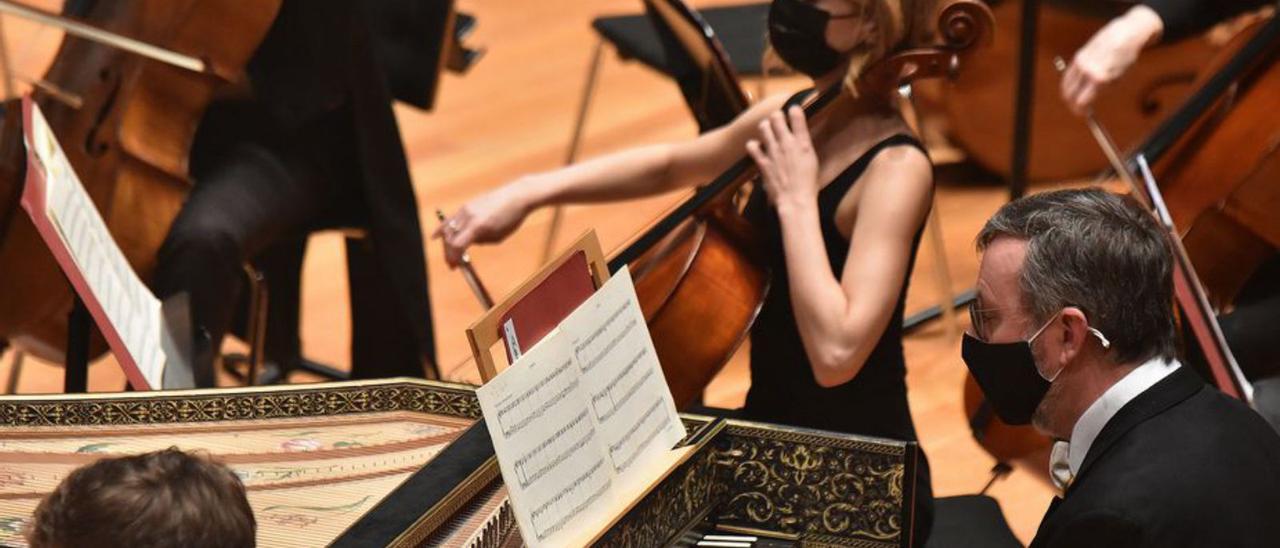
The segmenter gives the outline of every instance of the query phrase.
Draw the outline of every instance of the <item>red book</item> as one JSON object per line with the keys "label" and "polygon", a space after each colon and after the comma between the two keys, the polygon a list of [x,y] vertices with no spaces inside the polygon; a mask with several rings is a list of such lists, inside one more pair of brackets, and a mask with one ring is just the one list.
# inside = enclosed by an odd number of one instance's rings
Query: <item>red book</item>
{"label": "red book", "polygon": [[579,251],[572,255],[503,316],[500,322],[501,334],[507,354],[508,363],[513,363],[526,350],[532,347],[594,293],[595,288],[585,252]]}

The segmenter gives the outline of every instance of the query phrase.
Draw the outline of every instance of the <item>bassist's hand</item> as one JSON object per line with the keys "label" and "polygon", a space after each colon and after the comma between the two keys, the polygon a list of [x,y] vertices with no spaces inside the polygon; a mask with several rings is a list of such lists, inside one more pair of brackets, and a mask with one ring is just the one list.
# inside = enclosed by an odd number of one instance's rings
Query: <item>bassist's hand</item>
{"label": "bassist's hand", "polygon": [[1163,23],[1155,11],[1145,5],[1136,5],[1124,15],[1113,20],[1096,33],[1074,56],[1061,81],[1061,94],[1068,107],[1078,115],[1083,115],[1096,97],[1101,87],[1121,77],[1134,63],[1145,46],[1159,38],[1163,30]]}

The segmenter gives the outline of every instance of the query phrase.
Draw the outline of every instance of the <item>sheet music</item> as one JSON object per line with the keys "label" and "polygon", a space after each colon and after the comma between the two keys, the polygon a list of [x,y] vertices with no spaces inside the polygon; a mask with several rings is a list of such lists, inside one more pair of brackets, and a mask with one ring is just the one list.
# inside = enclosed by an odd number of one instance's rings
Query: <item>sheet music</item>
{"label": "sheet music", "polygon": [[685,434],[656,354],[628,269],[624,268],[618,272],[561,323],[561,330],[571,339],[574,353],[581,366],[583,382],[615,472],[622,473],[635,464],[671,449]]}
{"label": "sheet music", "polygon": [[476,390],[524,539],[532,546],[556,546],[582,544],[584,535],[606,526],[613,512],[636,496],[636,490],[671,459],[671,448],[686,435],[667,387],[628,272],[623,269],[555,329],[496,378]]}
{"label": "sheet music", "polygon": [[509,368],[479,389],[477,393],[519,524],[529,546],[566,546],[573,533],[565,528],[576,520],[597,520],[603,505],[595,504],[608,494],[613,482],[612,469],[601,447],[597,425],[586,405],[577,363],[566,338],[554,330]]}
{"label": "sheet music", "polygon": [[161,387],[165,358],[161,345],[161,303],[135,273],[111,236],[106,224],[82,185],[39,109],[32,106],[31,117],[32,125],[28,147],[33,151],[45,174],[45,214],[57,230],[62,241],[93,294],[148,384],[154,387]]}

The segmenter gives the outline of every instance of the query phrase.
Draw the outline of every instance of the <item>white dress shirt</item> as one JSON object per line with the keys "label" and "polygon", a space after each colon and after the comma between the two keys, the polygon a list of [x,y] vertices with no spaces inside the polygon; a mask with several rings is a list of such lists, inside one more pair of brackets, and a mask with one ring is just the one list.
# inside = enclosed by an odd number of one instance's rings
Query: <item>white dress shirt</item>
{"label": "white dress shirt", "polygon": [[1106,425],[1122,407],[1178,369],[1180,365],[1178,361],[1157,357],[1143,363],[1113,385],[1088,407],[1075,424],[1069,442],[1057,441],[1053,446],[1050,461],[1051,480],[1061,491],[1065,491],[1078,472],[1092,444]]}

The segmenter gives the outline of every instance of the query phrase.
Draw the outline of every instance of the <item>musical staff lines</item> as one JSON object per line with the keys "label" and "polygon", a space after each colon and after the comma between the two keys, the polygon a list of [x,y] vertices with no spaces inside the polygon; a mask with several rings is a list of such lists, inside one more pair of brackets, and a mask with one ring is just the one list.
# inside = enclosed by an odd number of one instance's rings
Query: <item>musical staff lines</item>
{"label": "musical staff lines", "polygon": [[671,447],[685,435],[669,393],[627,271],[623,270],[506,370],[477,390],[502,472],[525,539],[533,546],[581,545],[585,533],[608,524],[606,519],[654,469],[670,457]]}
{"label": "musical staff lines", "polygon": [[[615,470],[621,472],[628,469],[658,435],[668,428],[667,417],[660,413],[664,401],[658,397],[624,435],[609,447],[610,456],[615,464]],[[633,443],[636,432],[648,425],[647,434],[637,443]],[[624,449],[628,451],[620,463],[616,454]]]}
{"label": "musical staff lines", "polygon": [[597,351],[589,360],[582,360],[582,352],[593,345],[596,340],[613,326],[623,313],[627,311],[631,303],[624,301],[613,310],[607,320],[587,336],[585,340],[575,346],[575,351],[578,355],[584,373],[588,373],[601,363],[606,357],[610,356],[613,351],[624,339],[628,338],[639,323],[637,319],[633,317],[628,320],[622,329],[617,332],[601,350]]}
{"label": "musical staff lines", "polygon": [[[520,484],[523,489],[528,487],[558,467],[594,439],[596,434],[593,424],[588,419],[587,410],[584,409],[568,423],[563,426],[533,449],[516,460],[514,466],[520,478]],[[560,446],[559,440],[572,433],[577,435],[577,439],[548,458],[544,453],[550,448]],[[528,474],[527,469],[531,463],[535,469],[534,474]]]}
{"label": "musical staff lines", "polygon": [[[579,381],[576,377],[566,377],[566,373],[571,371],[573,363],[571,358],[565,358],[562,363],[547,376],[541,379],[533,386],[499,408],[497,419],[503,430],[503,436],[512,437],[539,418],[569,395],[578,389]],[[560,389],[548,399],[537,399],[538,394],[549,387]],[[515,413],[515,423],[508,426],[507,422],[513,413]],[[531,410],[529,404],[534,406]]]}
{"label": "musical staff lines", "polygon": [[615,389],[620,382],[629,377],[643,358],[648,355],[648,348],[642,348],[623,370],[607,384],[605,389],[592,395],[592,403],[598,420],[605,422],[612,418],[619,409],[624,408],[636,393],[651,379],[655,378],[655,371],[651,369],[645,370],[641,378],[630,384],[620,397],[615,397]]}
{"label": "musical staff lines", "polygon": [[[612,485],[611,477],[604,473],[604,458],[596,459],[587,470],[575,478],[566,486],[531,512],[531,519],[536,530],[535,534],[539,540],[544,540],[564,528],[569,522],[591,506],[607,493]],[[576,500],[580,501],[566,510],[559,508],[566,500],[571,501]],[[554,518],[553,522],[545,526],[540,525],[543,518],[548,516]],[[581,491],[585,489],[591,489],[590,493],[583,499]]]}
{"label": "musical staff lines", "polygon": [[89,295],[82,295],[86,303],[96,303],[106,317],[106,322],[119,338],[124,348],[112,348],[118,355],[123,354],[133,362],[152,387],[161,386],[166,358],[160,344],[162,326],[160,302],[136,274],[112,237],[107,225],[83,186],[39,109],[33,105],[28,145],[44,175],[45,205],[44,215],[56,231],[63,246],[88,287]]}

